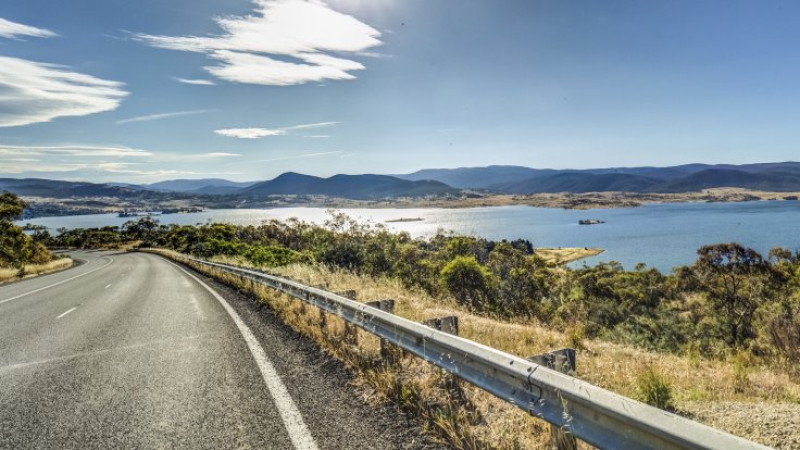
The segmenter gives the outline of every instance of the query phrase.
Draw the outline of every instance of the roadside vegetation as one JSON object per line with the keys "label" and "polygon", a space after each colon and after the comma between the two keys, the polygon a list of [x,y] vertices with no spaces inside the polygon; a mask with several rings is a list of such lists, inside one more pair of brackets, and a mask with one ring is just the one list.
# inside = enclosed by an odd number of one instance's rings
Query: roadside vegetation
{"label": "roadside vegetation", "polygon": [[72,260],[68,258],[58,258],[45,246],[52,243],[52,238],[46,230],[40,229],[31,229],[32,233],[28,234],[20,227],[14,225],[13,221],[21,216],[27,205],[23,201],[13,194],[5,192],[0,194],[0,283],[33,275],[37,275],[64,269],[72,265]]}
{"label": "roadside vegetation", "polygon": [[413,238],[406,233],[392,233],[380,225],[361,224],[335,212],[325,225],[316,225],[295,220],[267,222],[260,226],[237,226],[217,223],[198,226],[166,226],[147,216],[123,226],[65,231],[56,236],[25,238],[20,229],[15,236],[47,255],[42,243],[62,247],[95,248],[130,245],[134,241],[143,247],[164,248],[202,258],[227,257],[261,268],[273,268],[296,264],[308,264],[375,278],[386,278],[445,302],[452,301],[479,315],[521,322],[532,320],[575,336],[576,340],[597,338],[649,350],[721,359],[742,353],[762,362],[800,369],[800,312],[800,253],[777,248],[765,256],[734,243],[700,247],[695,264],[676,268],[670,275],[641,264],[631,271],[614,262],[571,270],[551,263],[538,255],[528,240],[496,241],[441,233],[429,239]]}
{"label": "roadside vegetation", "polygon": [[[796,429],[800,414],[800,254],[777,248],[765,256],[734,243],[701,247],[696,262],[665,274],[641,264],[630,271],[613,262],[572,270],[540,258],[530,241],[494,241],[441,233],[429,239],[417,239],[403,233],[392,233],[381,226],[358,223],[334,212],[325,225],[315,225],[295,220],[267,222],[260,226],[209,224],[197,226],[165,226],[148,217],[126,223],[123,227],[66,231],[48,240],[50,245],[85,248],[136,246],[165,249],[178,259],[183,254],[262,269],[334,291],[356,289],[359,301],[390,297],[398,300],[397,314],[417,321],[456,313],[461,319],[460,335],[524,357],[565,346],[579,349],[578,376],[592,383],[666,409],[671,409],[776,447],[790,448],[800,437],[774,434],[777,429]],[[387,399],[405,406],[458,447],[529,448],[534,430],[545,428],[469,387],[459,394],[447,389],[438,373],[406,362],[402,371],[378,369],[343,347],[334,320],[331,333],[320,332],[318,313],[294,300],[228,279],[267,303],[291,325],[318,340],[323,346],[355,367],[371,398]],[[786,404],[794,413],[784,425],[769,424],[751,429],[758,420],[744,415],[743,422],[724,422],[725,415],[703,415],[707,405],[731,401],[745,410],[758,403]],[[465,394],[471,406],[453,406],[446,399]],[[438,406],[431,411],[431,397]]]}

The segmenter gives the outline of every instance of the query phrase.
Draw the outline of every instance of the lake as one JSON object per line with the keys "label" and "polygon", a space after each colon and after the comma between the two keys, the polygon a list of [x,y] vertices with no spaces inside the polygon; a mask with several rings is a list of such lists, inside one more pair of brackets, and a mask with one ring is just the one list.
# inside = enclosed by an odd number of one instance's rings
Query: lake
{"label": "lake", "polygon": [[[703,245],[724,242],[738,242],[766,254],[773,247],[780,246],[794,250],[800,249],[800,201],[760,201],[738,203],[687,203],[646,205],[638,208],[585,210],[581,211],[521,206],[457,209],[340,209],[356,219],[377,223],[404,218],[423,218],[423,221],[387,223],[389,229],[407,231],[415,236],[429,236],[441,229],[498,240],[522,238],[530,240],[536,247],[598,247],[606,250],[603,254],[584,260],[587,265],[603,261],[618,261],[631,270],[639,261],[667,272],[674,266],[693,263],[696,258],[696,250]],[[210,210],[199,213],[175,214],[155,217],[163,224],[195,224],[218,221],[244,225],[259,225],[263,220],[296,218],[321,224],[328,216],[324,208],[280,208],[256,210]],[[46,226],[53,231],[61,227],[72,228],[120,225],[132,218],[120,218],[113,214],[40,218],[23,221]],[[596,225],[578,225],[579,219],[599,219],[607,222]]]}

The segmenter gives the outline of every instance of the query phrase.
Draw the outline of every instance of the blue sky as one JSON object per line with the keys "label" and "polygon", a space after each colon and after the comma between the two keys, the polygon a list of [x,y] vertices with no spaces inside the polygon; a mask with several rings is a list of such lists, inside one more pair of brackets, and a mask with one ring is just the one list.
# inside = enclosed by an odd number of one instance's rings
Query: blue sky
{"label": "blue sky", "polygon": [[0,5],[0,176],[31,176],[96,181],[150,182],[164,179],[220,177],[236,180],[262,180],[289,170],[324,176],[340,173],[402,173],[424,168],[507,164],[559,168],[754,162],[796,160],[800,135],[800,27],[796,26],[800,3],[789,1],[616,1],[303,0],[4,0]]}

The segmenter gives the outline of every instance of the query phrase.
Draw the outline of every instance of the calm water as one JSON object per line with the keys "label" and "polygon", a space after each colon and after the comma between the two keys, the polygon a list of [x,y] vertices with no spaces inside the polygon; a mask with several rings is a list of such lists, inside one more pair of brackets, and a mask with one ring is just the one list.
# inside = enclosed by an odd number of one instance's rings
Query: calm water
{"label": "calm water", "polygon": [[[765,253],[772,247],[781,246],[795,250],[800,249],[800,202],[786,201],[731,203],[660,204],[628,209],[602,209],[578,211],[520,206],[460,209],[341,209],[352,217],[376,223],[394,219],[422,217],[425,221],[386,224],[390,229],[407,231],[416,236],[429,236],[441,229],[493,239],[526,238],[539,247],[600,247],[606,250],[604,254],[585,260],[587,264],[615,260],[630,268],[640,261],[666,272],[676,265],[692,263],[696,258],[696,249],[705,244],[735,241]],[[200,213],[168,215],[157,217],[162,223],[195,224],[211,221],[256,225],[265,220],[295,217],[320,224],[327,216],[324,208],[286,208],[261,210],[212,210]],[[46,226],[54,231],[61,227],[71,228],[119,225],[130,219],[120,218],[113,214],[42,218],[25,221]],[[578,226],[578,219],[605,219],[605,225]]]}

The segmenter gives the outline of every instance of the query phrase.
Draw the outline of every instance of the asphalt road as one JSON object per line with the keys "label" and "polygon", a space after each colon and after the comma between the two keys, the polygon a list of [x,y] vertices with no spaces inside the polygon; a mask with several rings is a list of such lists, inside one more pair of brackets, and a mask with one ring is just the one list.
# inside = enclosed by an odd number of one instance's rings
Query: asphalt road
{"label": "asphalt road", "polygon": [[0,449],[214,448],[335,449],[428,448],[396,412],[369,408],[356,395],[343,368],[269,314],[235,292],[154,255],[138,253],[81,253],[72,255],[86,263],[69,270],[0,287]]}

